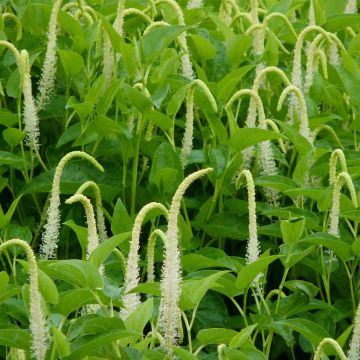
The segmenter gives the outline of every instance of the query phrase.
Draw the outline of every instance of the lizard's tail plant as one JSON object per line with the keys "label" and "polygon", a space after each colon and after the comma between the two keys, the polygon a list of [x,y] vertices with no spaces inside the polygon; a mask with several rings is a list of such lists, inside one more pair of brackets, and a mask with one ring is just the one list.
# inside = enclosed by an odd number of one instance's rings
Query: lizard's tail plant
{"label": "lizard's tail plant", "polygon": [[242,170],[239,174],[235,183],[237,191],[239,189],[243,178],[245,178],[247,187],[248,197],[249,226],[249,238],[247,243],[247,247],[246,258],[248,264],[254,262],[259,259],[260,253],[260,247],[257,234],[256,208],[255,193],[255,187],[253,178],[251,172],[248,170]]}
{"label": "lizard's tail plant", "polygon": [[308,20],[308,24],[309,26],[313,26],[316,25],[316,21],[314,5],[313,0],[310,0],[309,9]]}
{"label": "lizard's tail plant", "polygon": [[[233,103],[243,96],[250,96],[255,102],[256,107],[259,117],[258,127],[262,129],[266,129],[266,119],[263,105],[261,99],[257,93],[252,90],[248,89],[243,89],[236,92],[228,102],[225,107],[228,113]],[[260,150],[260,159],[261,173],[264,175],[275,175],[278,173],[275,161],[273,152],[270,141],[262,141],[259,146]],[[265,193],[268,201],[274,204],[277,204],[277,196],[278,194],[276,190],[265,187]]]}
{"label": "lizard's tail plant", "polygon": [[96,215],[97,225],[100,243],[107,239],[107,235],[106,231],[105,220],[103,211],[102,206],[102,199],[100,189],[98,185],[93,181],[87,181],[80,186],[76,192],[76,194],[82,194],[86,189],[91,188],[95,196],[95,201]]}
{"label": "lizard's tail plant", "polygon": [[345,183],[349,190],[351,199],[354,207],[356,208],[358,207],[357,202],[356,192],[350,175],[346,172],[341,172],[336,178],[334,184],[332,202],[332,206],[330,212],[330,220],[328,233],[335,236],[339,237],[339,226],[340,204],[340,193],[342,188]]}
{"label": "lizard's tail plant", "polygon": [[354,325],[353,334],[350,342],[350,346],[349,350],[347,354],[347,360],[357,360],[359,359],[360,347],[360,305],[358,305],[355,316],[354,321]]}
{"label": "lizard's tail plant", "polygon": [[[291,84],[290,81],[284,72],[280,69],[274,66],[270,66],[265,68],[258,73],[253,83],[252,89],[257,95],[261,85],[266,77],[270,74],[276,74],[284,82],[285,86],[289,86]],[[249,128],[253,128],[256,127],[257,108],[255,100],[253,97],[251,97],[248,110],[247,117],[245,125]],[[254,147],[252,146],[243,151],[244,157],[244,161],[246,169],[249,167],[253,157],[254,151]]]}
{"label": "lizard's tail plant", "polygon": [[125,0],[119,0],[118,2],[116,18],[114,22],[113,27],[120,36],[123,36],[124,15],[125,7]]}
{"label": "lizard's tail plant", "polygon": [[12,13],[8,12],[4,12],[2,15],[2,19],[4,20],[8,19],[12,20],[15,24],[16,30],[16,41],[20,40],[22,37],[22,26],[21,22],[17,16]]}
{"label": "lizard's tail plant", "polygon": [[335,149],[331,154],[330,158],[329,169],[329,184],[331,185],[335,183],[336,177],[336,172],[337,162],[339,159],[341,168],[341,172],[348,172],[346,160],[344,153],[341,149]]}
{"label": "lizard's tail plant", "polygon": [[[338,342],[335,340],[331,338],[324,338],[319,344],[315,352],[314,356],[314,360],[320,360],[322,359],[322,355],[326,346],[331,346],[335,351],[338,356],[339,356],[340,360],[347,360],[347,358]],[[358,357],[357,357],[353,359],[358,359]]]}
{"label": "lizard's tail plant", "polygon": [[[241,13],[240,9],[235,0],[221,0],[219,11],[220,18],[224,21],[225,24],[230,25],[234,20],[234,18],[238,18]],[[252,25],[252,19],[250,14],[246,13],[248,16],[249,14],[249,19]],[[234,16],[232,16],[232,12],[234,12]]]}
{"label": "lizard's tail plant", "polygon": [[136,216],[132,232],[132,236],[130,244],[130,248],[126,264],[126,268],[124,280],[124,298],[123,296],[124,309],[122,309],[121,315],[124,319],[137,308],[140,303],[139,295],[135,293],[127,293],[139,284],[140,279],[139,258],[139,254],[141,227],[146,216],[151,210],[159,210],[168,220],[169,216],[169,212],[161,203],[151,202],[143,207]]}
{"label": "lizard's tail plant", "polygon": [[195,172],[186,177],[179,186],[173,197],[169,212],[169,218],[164,251],[165,251],[161,277],[161,300],[159,312],[159,323],[163,333],[164,345],[167,353],[171,358],[172,352],[172,346],[177,344],[179,333],[179,321],[180,313],[179,304],[181,289],[181,274],[180,257],[179,240],[178,217],[180,212],[180,208],[184,193],[189,186],[196,180],[212,171],[212,168],[207,168]]}
{"label": "lizard's tail plant", "polygon": [[194,107],[194,94],[196,87],[199,87],[204,93],[207,97],[209,101],[214,112],[217,112],[217,105],[215,100],[209,89],[203,81],[196,79],[191,82],[187,91],[186,102],[186,119],[185,130],[181,152],[180,156],[183,167],[186,165],[188,158],[192,148],[193,134],[193,129]]}
{"label": "lizard's tail plant", "polygon": [[[182,66],[182,74],[186,77],[191,80],[195,78],[193,67],[190,59],[188,45],[187,47],[186,32],[182,32],[179,36],[184,47],[184,53],[181,58]],[[177,17],[178,23],[180,25],[185,25],[184,15],[181,8],[178,3],[174,0],[157,0],[155,3],[156,5],[167,4],[173,9]]]}
{"label": "lizard's tail plant", "polygon": [[36,107],[32,92],[32,88],[30,71],[29,56],[28,52],[26,50],[22,50],[20,54],[20,61],[21,65],[20,72],[22,79],[22,84],[24,99],[24,128],[26,135],[26,143],[38,154],[39,142],[39,137],[40,133],[39,128],[39,121]]}
{"label": "lizard's tail plant", "polygon": [[313,142],[313,138],[310,133],[309,125],[308,121],[307,108],[305,100],[303,95],[301,91],[295,85],[290,85],[284,89],[280,96],[277,107],[277,111],[281,110],[283,103],[286,97],[291,93],[295,95],[297,99],[297,103],[299,104],[300,116],[300,133],[311,145]]}
{"label": "lizard's tail plant", "polygon": [[73,204],[76,202],[80,202],[84,207],[86,215],[86,220],[88,231],[87,260],[92,252],[98,247],[99,243],[99,239],[97,231],[96,224],[95,215],[93,207],[89,198],[82,194],[75,194],[69,198],[64,202],[67,204]]}
{"label": "lizard's tail plant", "polygon": [[32,340],[32,355],[38,360],[45,360],[47,348],[47,329],[45,317],[41,304],[41,295],[39,290],[38,277],[38,269],[36,259],[33,251],[27,242],[19,239],[13,239],[5,242],[0,245],[0,253],[12,246],[19,246],[25,251],[29,267],[30,289],[30,313],[29,317],[30,329]]}
{"label": "lizard's tail plant", "polygon": [[44,227],[44,231],[42,235],[42,243],[40,247],[40,251],[43,258],[47,259],[56,257],[56,252],[58,240],[60,223],[60,213],[59,209],[60,203],[60,186],[61,176],[65,166],[70,160],[77,157],[88,161],[96,167],[100,171],[104,171],[103,167],[90,155],[81,151],[74,151],[67,154],[61,159],[56,168],[51,189],[49,207],[47,211],[47,221]]}
{"label": "lizard's tail plant", "polygon": [[44,108],[51,95],[53,91],[55,82],[56,66],[57,59],[56,54],[57,32],[57,19],[59,11],[61,6],[62,0],[55,0],[52,9],[48,29],[48,42],[43,65],[41,77],[39,83],[39,91],[37,99],[37,107],[38,111]]}

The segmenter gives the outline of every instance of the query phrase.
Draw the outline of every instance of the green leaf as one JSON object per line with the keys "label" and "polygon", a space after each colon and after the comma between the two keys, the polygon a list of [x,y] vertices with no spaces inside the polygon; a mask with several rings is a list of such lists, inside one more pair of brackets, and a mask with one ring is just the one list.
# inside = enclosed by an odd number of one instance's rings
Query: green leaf
{"label": "green leaf", "polygon": [[138,90],[125,83],[123,85],[128,101],[138,110],[143,113],[145,113],[151,110],[153,106],[151,99]]}
{"label": "green leaf", "polygon": [[0,166],[5,165],[22,166],[24,162],[24,160],[20,157],[9,152],[1,151],[0,152]]}
{"label": "green leaf", "polygon": [[29,330],[12,328],[3,328],[1,329],[0,330],[0,345],[3,346],[15,348],[19,349],[23,349],[27,351],[29,350],[31,341],[31,338]]}
{"label": "green leaf", "polygon": [[118,246],[124,241],[130,238],[131,236],[131,232],[125,232],[127,233],[123,233],[115,235],[110,238],[107,239],[100,244],[91,254],[89,258],[89,261],[93,264],[98,268],[99,268],[101,264],[103,264],[106,259],[114,249]]}
{"label": "green leaf", "polygon": [[6,127],[10,127],[18,123],[18,118],[16,114],[6,109],[0,109],[0,124],[6,126]]}
{"label": "green leaf", "polygon": [[217,345],[223,344],[228,345],[232,339],[233,337],[237,335],[237,332],[234,330],[223,328],[212,328],[208,329],[204,329],[199,331],[197,335],[197,338],[203,346],[206,346],[212,344],[219,344]]}
{"label": "green leaf", "polygon": [[136,332],[140,334],[142,334],[145,327],[152,315],[153,309],[153,299],[151,298],[140,304],[125,320],[125,326],[127,330],[131,330]]}
{"label": "green leaf", "polygon": [[207,61],[215,58],[216,54],[216,49],[210,41],[206,38],[200,35],[196,34],[191,34],[190,38],[193,43],[197,53],[202,62],[206,62]]}
{"label": "green leaf", "polygon": [[14,213],[16,209],[18,203],[22,195],[21,195],[13,201],[10,207],[6,213],[5,215],[3,212],[0,205],[0,229],[4,228],[5,226],[9,224]]}
{"label": "green leaf", "polygon": [[62,280],[71,284],[76,287],[94,289],[103,287],[103,281],[97,269],[94,265],[89,262],[75,259],[71,260],[62,260],[51,262],[42,270],[47,273],[51,277]]}
{"label": "green leaf", "polygon": [[256,261],[245,265],[239,272],[237,277],[236,286],[239,289],[248,288],[253,280],[260,274],[264,272],[268,267],[271,263],[280,258],[281,258],[281,255],[274,255],[268,256],[261,257]]}
{"label": "green leaf", "polygon": [[173,127],[173,120],[171,119],[166,115],[159,111],[153,110],[151,110],[147,115],[147,119],[157,125],[161,130],[166,131],[171,128]]}
{"label": "green leaf", "polygon": [[21,143],[21,142],[25,137],[25,136],[24,132],[16,128],[7,128],[2,132],[4,140],[5,140],[8,145],[12,147],[17,145]]}
{"label": "green leaf", "polygon": [[169,46],[181,33],[189,29],[189,27],[181,25],[172,25],[170,26],[166,26],[158,27],[154,29],[143,37],[143,48],[145,59],[150,62],[155,61],[157,57],[161,54],[163,50]]}
{"label": "green leaf", "polygon": [[246,343],[257,326],[257,324],[253,324],[255,325],[250,325],[243,329],[233,337],[229,343],[229,346],[236,349],[242,348]]}
{"label": "green leaf", "polygon": [[118,197],[115,207],[114,212],[112,218],[111,226],[111,230],[114,235],[119,234],[126,232],[131,231],[133,226],[133,222],[130,217],[121,199],[119,198]]}
{"label": "green leaf", "polygon": [[88,231],[87,227],[80,226],[75,223],[73,219],[72,219],[65,221],[63,224],[68,227],[74,231],[81,246],[82,250],[82,257],[84,258],[87,251],[88,239]]}
{"label": "green leaf", "polygon": [[327,21],[323,26],[325,30],[332,32],[337,32],[351,26],[360,24],[360,15],[350,14],[337,14],[330,16],[327,20]]}
{"label": "green leaf", "polygon": [[82,57],[77,53],[73,51],[67,50],[58,50],[59,56],[65,72],[67,76],[73,76],[79,73],[83,70],[84,66],[84,61]]}
{"label": "green leaf", "polygon": [[280,224],[280,228],[282,233],[283,238],[283,242],[286,244],[293,245],[300,239],[304,231],[305,227],[305,218],[303,217],[300,217],[296,218],[291,218],[288,220],[282,220]]}
{"label": "green leaf", "polygon": [[112,330],[99,334],[87,336],[83,336],[75,340],[71,345],[72,353],[68,356],[67,360],[76,360],[81,359],[92,353],[97,349],[111,342],[118,341],[122,344],[126,344],[135,339],[140,335],[132,331],[126,330]]}
{"label": "green leaf", "polygon": [[240,151],[245,149],[250,146],[266,140],[278,139],[283,137],[281,134],[268,130],[256,128],[242,128],[235,131],[231,136],[229,140],[230,145],[234,151]]}
{"label": "green leaf", "polygon": [[59,330],[54,326],[52,326],[52,331],[54,343],[54,345],[58,353],[60,359],[65,357],[69,355],[70,353],[70,344],[67,340],[65,335]]}
{"label": "green leaf", "polygon": [[271,176],[260,176],[255,178],[255,185],[270,187],[281,191],[285,191],[293,188],[297,186],[297,183],[287,177],[279,175],[275,175]]}

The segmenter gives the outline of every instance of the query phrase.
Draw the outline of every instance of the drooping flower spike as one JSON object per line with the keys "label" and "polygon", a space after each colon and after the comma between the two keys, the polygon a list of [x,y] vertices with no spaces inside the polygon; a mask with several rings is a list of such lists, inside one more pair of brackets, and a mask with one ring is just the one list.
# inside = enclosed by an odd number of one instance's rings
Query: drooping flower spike
{"label": "drooping flower spike", "polygon": [[161,203],[151,202],[143,207],[136,216],[132,232],[132,237],[130,243],[130,248],[126,263],[126,270],[124,278],[124,297],[123,295],[124,308],[121,313],[122,317],[125,318],[136,309],[140,302],[140,298],[138,294],[134,293],[127,293],[138,285],[139,285],[140,279],[139,259],[139,254],[141,227],[146,216],[153,210],[157,210],[168,219],[169,217],[169,211]]}
{"label": "drooping flower spike", "polygon": [[29,318],[32,343],[31,348],[33,356],[38,360],[46,360],[47,342],[47,327],[44,313],[41,304],[41,295],[39,290],[38,275],[38,267],[34,253],[29,244],[25,241],[18,239],[12,239],[5,242],[0,245],[0,253],[12,246],[20,246],[25,252],[29,266],[30,290],[30,308],[29,310],[30,314]]}
{"label": "drooping flower spike", "polygon": [[332,206],[330,210],[330,220],[328,233],[335,236],[339,237],[339,226],[340,204],[340,194],[342,187],[346,184],[349,190],[351,199],[353,204],[354,208],[358,208],[356,192],[350,175],[346,172],[341,172],[336,178],[334,185],[332,201]]}
{"label": "drooping flower spike", "polygon": [[194,93],[196,88],[199,87],[207,97],[214,112],[217,112],[217,105],[215,100],[209,89],[203,81],[196,79],[191,82],[188,88],[186,98],[186,117],[185,132],[184,134],[182,148],[180,156],[184,168],[185,166],[192,148],[193,135],[194,101]]}
{"label": "drooping flower spike", "polygon": [[163,231],[159,229],[155,229],[150,235],[148,240],[147,255],[147,282],[154,282],[155,278],[154,273],[154,260],[155,242],[157,237],[161,238],[164,244],[165,244],[166,240],[166,236],[164,232]]}
{"label": "drooping flower spike", "polygon": [[260,253],[260,246],[257,235],[256,207],[255,194],[255,187],[253,178],[251,172],[248,170],[242,170],[239,174],[237,178],[235,183],[236,189],[240,189],[239,188],[244,177],[246,181],[247,190],[248,194],[248,201],[249,223],[249,237],[247,245],[247,250],[246,255],[247,263],[252,263],[259,259]]}
{"label": "drooping flower spike", "polygon": [[2,15],[2,19],[4,20],[8,19],[12,20],[15,24],[16,30],[16,41],[19,41],[22,37],[22,26],[21,22],[17,16],[12,13],[8,12],[4,12]]}
{"label": "drooping flower spike", "polygon": [[300,133],[304,138],[308,140],[312,146],[313,139],[310,133],[306,103],[303,95],[299,89],[295,85],[290,85],[284,89],[279,98],[277,107],[277,111],[281,110],[283,103],[286,97],[291,93],[295,95],[297,99],[297,103],[299,104],[300,114],[299,113],[300,121]]}
{"label": "drooping flower spike", "polygon": [[37,107],[38,111],[44,108],[46,104],[49,100],[54,88],[55,81],[56,67],[57,58],[56,55],[57,33],[57,20],[60,9],[63,0],[55,0],[52,9],[48,29],[48,41],[41,76],[39,83],[39,93],[37,99]]}
{"label": "drooping flower spike", "polygon": [[99,186],[93,181],[87,181],[80,186],[76,192],[76,194],[81,194],[90,187],[95,196],[96,219],[100,243],[107,239],[107,235],[106,230],[104,214],[102,208],[102,201],[101,192]]}
{"label": "drooping flower spike", "polygon": [[95,215],[93,207],[89,198],[82,194],[75,194],[69,198],[64,202],[67,204],[72,204],[76,202],[80,202],[84,207],[86,215],[86,219],[88,231],[87,260],[92,252],[97,248],[99,244],[99,239],[96,224]]}
{"label": "drooping flower spike", "polygon": [[88,161],[96,167],[99,171],[103,172],[104,170],[102,166],[90,155],[81,151],[74,151],[65,155],[59,162],[56,168],[54,176],[51,190],[49,207],[47,211],[47,221],[44,227],[44,232],[42,235],[42,243],[40,247],[40,252],[45,259],[56,257],[56,252],[59,234],[60,222],[60,213],[59,209],[60,203],[60,186],[61,176],[64,168],[69,161],[74,158],[77,157]]}
{"label": "drooping flower spike", "polygon": [[335,183],[336,179],[336,170],[337,162],[339,159],[341,168],[341,172],[348,172],[346,160],[344,153],[341,149],[335,149],[331,154],[330,158],[329,169],[329,184],[331,185]]}
{"label": "drooping flower spike", "polygon": [[212,168],[208,168],[194,172],[186,177],[179,186],[173,197],[169,212],[169,218],[164,249],[165,251],[161,277],[161,300],[159,312],[159,323],[163,333],[164,343],[165,348],[168,354],[172,354],[172,345],[176,345],[179,334],[179,319],[180,313],[179,304],[181,289],[181,271],[180,260],[178,218],[181,204],[185,191],[193,182],[201,177],[206,175],[212,171]]}
{"label": "drooping flower spike", "polygon": [[[319,344],[315,352],[314,356],[314,360],[320,360],[322,359],[322,355],[326,346],[331,346],[335,351],[338,356],[339,356],[340,360],[347,360],[347,358],[338,342],[335,340],[331,338],[324,338]],[[355,358],[358,359],[358,357]]]}

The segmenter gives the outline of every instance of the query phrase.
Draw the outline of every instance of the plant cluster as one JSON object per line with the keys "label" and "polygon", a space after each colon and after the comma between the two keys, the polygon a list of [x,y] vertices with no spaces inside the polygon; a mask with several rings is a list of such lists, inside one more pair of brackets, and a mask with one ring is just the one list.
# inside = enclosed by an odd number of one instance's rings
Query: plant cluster
{"label": "plant cluster", "polygon": [[360,148],[358,133],[360,129],[360,20],[355,0],[25,0],[0,0],[0,202],[0,357],[6,359],[66,360],[137,359],[231,360],[300,359],[360,359],[360,240],[359,234]]}

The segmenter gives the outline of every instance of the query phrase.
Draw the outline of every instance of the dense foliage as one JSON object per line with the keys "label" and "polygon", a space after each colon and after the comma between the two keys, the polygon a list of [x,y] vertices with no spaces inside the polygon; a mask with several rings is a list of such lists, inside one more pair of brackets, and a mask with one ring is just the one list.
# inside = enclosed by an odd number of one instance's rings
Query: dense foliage
{"label": "dense foliage", "polygon": [[360,111],[360,17],[354,0],[95,0],[0,0],[0,200],[0,357],[7,359],[187,359],[346,359],[360,359],[360,240],[358,236],[360,183],[359,150]]}

